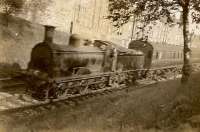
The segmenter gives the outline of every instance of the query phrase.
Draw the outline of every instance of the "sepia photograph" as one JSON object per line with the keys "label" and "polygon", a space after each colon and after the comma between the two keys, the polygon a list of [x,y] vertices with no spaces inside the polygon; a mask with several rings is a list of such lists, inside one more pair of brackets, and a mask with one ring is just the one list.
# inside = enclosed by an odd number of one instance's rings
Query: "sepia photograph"
{"label": "sepia photograph", "polygon": [[0,0],[0,132],[200,132],[200,0]]}

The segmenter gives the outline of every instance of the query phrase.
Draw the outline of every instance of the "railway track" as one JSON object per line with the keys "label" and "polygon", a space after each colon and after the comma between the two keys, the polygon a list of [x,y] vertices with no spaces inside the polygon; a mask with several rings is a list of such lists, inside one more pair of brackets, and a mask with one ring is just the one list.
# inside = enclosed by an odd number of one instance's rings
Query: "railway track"
{"label": "railway track", "polygon": [[78,101],[93,97],[100,95],[103,95],[112,93],[117,91],[128,90],[135,90],[139,89],[146,88],[149,86],[159,82],[166,81],[182,77],[179,75],[175,75],[165,79],[167,78],[163,78],[156,80],[147,80],[149,79],[138,80],[138,85],[136,85],[132,88],[131,89],[125,86],[126,85],[121,85],[117,87],[107,87],[103,89],[95,90],[83,93],[84,94],[69,95],[69,96],[57,99],[49,99],[45,101],[39,101],[32,98],[28,95],[24,93],[17,94],[11,95],[13,94],[7,94],[3,92],[0,92],[0,114],[20,113],[31,111],[39,111],[40,114],[42,110],[43,111],[48,111],[55,108],[60,106],[64,106],[73,104],[77,104]]}
{"label": "railway track", "polygon": [[[9,96],[3,99],[2,101],[0,100],[1,107],[0,108],[0,114],[5,114],[16,113],[20,112],[21,113],[29,111],[29,110],[34,111],[40,111],[40,114],[42,110],[47,111],[48,111],[58,106],[64,106],[73,104],[77,104],[78,101],[93,97],[95,97],[99,95],[106,95],[115,92],[125,90],[131,91],[134,90],[145,88],[158,82],[156,81],[149,81],[141,80],[137,82],[140,83],[131,89],[125,86],[121,86],[117,88],[112,87],[104,88],[106,89],[92,91],[84,94],[80,94],[69,96],[65,98],[48,100],[46,101],[39,101],[31,98],[26,95],[20,95],[13,97],[14,96]],[[4,103],[2,102],[4,99]]]}
{"label": "railway track", "polygon": [[[3,114],[17,112],[23,112],[27,110],[42,110],[40,109],[45,110],[51,110],[53,108],[57,107],[58,105],[62,105],[62,106],[66,105],[70,105],[70,103],[72,103],[76,104],[78,100],[83,100],[84,98],[88,98],[96,96],[99,94],[107,94],[115,91],[113,91],[114,89],[112,88],[107,88],[103,90],[99,90],[84,94],[80,94],[66,97],[67,98],[63,98],[58,100],[54,99],[56,100],[50,100],[42,102],[36,101],[37,102],[33,102],[36,100],[32,100],[31,103],[32,104],[29,104],[23,107],[20,106],[20,107],[11,108],[2,110],[0,110],[0,114]],[[124,89],[124,87],[120,87],[120,88],[114,90],[116,91]]]}

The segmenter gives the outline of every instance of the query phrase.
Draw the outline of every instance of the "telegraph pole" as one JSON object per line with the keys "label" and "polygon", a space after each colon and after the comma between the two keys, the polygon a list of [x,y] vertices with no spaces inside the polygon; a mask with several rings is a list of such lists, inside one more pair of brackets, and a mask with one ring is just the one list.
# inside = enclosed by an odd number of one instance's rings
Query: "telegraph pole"
{"label": "telegraph pole", "polygon": [[92,28],[94,28],[95,24],[95,17],[96,13],[97,1],[95,0],[94,1],[93,5],[94,3],[93,7],[94,6],[93,10],[92,21]]}
{"label": "telegraph pole", "polygon": [[74,33],[73,32],[73,21],[71,21],[70,26],[70,34]]}
{"label": "telegraph pole", "polygon": [[136,21],[135,15],[132,22],[132,28],[131,39],[132,42],[133,38],[133,37],[135,29],[135,19]]}

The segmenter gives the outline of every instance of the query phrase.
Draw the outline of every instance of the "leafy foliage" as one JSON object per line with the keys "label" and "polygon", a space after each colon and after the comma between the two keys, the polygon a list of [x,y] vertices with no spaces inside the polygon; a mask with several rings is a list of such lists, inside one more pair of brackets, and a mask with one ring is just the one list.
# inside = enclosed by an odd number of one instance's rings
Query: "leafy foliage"
{"label": "leafy foliage", "polygon": [[27,0],[27,1],[24,7],[24,12],[28,14],[28,13],[32,16],[30,16],[32,20],[36,20],[38,17],[39,16],[46,16],[48,11],[48,6],[53,3],[53,0]]}
{"label": "leafy foliage", "polygon": [[3,13],[7,15],[18,12],[23,8],[24,2],[23,0],[0,0],[0,8],[1,8]]}
{"label": "leafy foliage", "polygon": [[183,36],[184,42],[184,61],[182,78],[181,82],[187,82],[191,73],[191,68],[190,59],[191,51],[189,45],[191,38],[190,39],[189,26],[189,18],[192,18],[193,22],[198,23],[200,23],[200,1],[198,0],[109,0],[109,10],[110,14],[106,17],[112,21],[114,26],[118,28],[130,21],[132,17],[137,17],[137,21],[138,21],[144,25],[141,27],[142,31],[149,25],[163,19],[166,19],[165,23],[168,24],[172,24],[176,23],[176,19],[178,13],[181,17],[179,24],[182,25]]}
{"label": "leafy foliage", "polygon": [[[193,19],[193,23],[194,22],[200,23],[200,1],[196,0],[109,0],[109,10],[110,14],[106,17],[112,21],[114,26],[118,28],[130,21],[132,17],[137,16],[137,21],[139,21],[144,24],[144,26],[151,24],[149,23],[154,23],[159,20],[165,19],[165,23],[169,24],[173,24],[177,22],[176,21],[177,13],[182,14],[183,10],[188,7],[191,12],[191,15]],[[179,23],[182,24],[182,22]]]}
{"label": "leafy foliage", "polygon": [[33,14],[32,18],[33,16],[35,20],[38,14],[38,12],[40,12],[45,13],[47,8],[48,7],[51,2],[52,4],[52,0],[0,0],[0,11],[6,15],[8,15],[15,14],[21,12],[19,13],[23,13],[25,14],[31,12],[32,16]]}

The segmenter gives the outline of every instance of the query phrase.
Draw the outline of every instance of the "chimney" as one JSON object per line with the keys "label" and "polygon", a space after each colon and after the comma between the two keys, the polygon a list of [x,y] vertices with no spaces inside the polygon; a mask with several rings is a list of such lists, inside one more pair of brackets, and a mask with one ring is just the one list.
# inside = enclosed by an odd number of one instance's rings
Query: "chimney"
{"label": "chimney", "polygon": [[55,28],[54,26],[46,25],[45,26],[45,31],[44,42],[51,43],[53,43],[53,39]]}

